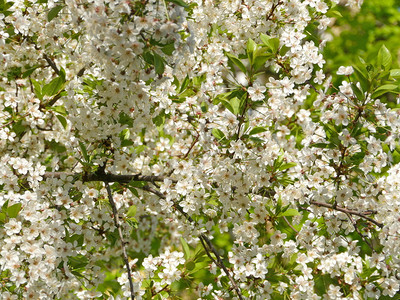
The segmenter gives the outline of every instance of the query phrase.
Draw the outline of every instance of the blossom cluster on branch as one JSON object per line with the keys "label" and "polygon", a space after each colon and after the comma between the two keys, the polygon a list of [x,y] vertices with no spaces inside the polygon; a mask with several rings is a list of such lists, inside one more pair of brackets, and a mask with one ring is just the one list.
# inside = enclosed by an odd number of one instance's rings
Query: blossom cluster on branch
{"label": "blossom cluster on branch", "polygon": [[[327,41],[322,37],[338,13],[339,0],[122,0],[17,0],[12,2],[0,1],[0,262],[1,276],[0,295],[5,299],[194,299],[373,299],[396,296],[400,289],[400,227],[399,208],[400,182],[400,105],[386,94],[399,95],[400,69],[392,69],[392,56],[385,46],[377,50],[376,61],[340,67],[334,75],[325,73],[322,51]],[[339,3],[355,11],[361,6],[361,0],[350,0]],[[343,79],[339,87],[332,84],[332,75]]]}

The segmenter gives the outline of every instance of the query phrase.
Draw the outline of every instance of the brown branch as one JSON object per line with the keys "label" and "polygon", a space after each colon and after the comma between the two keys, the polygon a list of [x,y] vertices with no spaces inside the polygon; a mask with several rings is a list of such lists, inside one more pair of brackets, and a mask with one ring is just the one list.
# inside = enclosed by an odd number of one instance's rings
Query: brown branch
{"label": "brown branch", "polygon": [[[239,288],[236,283],[234,279],[225,265],[218,252],[213,245],[210,239],[204,234],[199,234],[199,238],[208,256],[216,265],[222,269],[232,284],[233,288],[234,288],[237,295],[240,300],[243,300],[243,297]],[[149,186],[145,186],[141,188],[156,195],[162,199],[166,199],[165,195]],[[194,223],[194,221],[188,214],[183,211],[182,207],[181,207],[174,202],[174,206],[189,222]],[[216,256],[216,260],[211,256],[210,251]],[[205,246],[205,243],[208,247],[208,250]]]}
{"label": "brown branch", "polygon": [[290,224],[290,223],[286,217],[287,216],[283,216],[284,221],[285,221],[290,228],[297,234],[300,232],[294,228],[292,224]]}
{"label": "brown branch", "polygon": [[371,250],[375,250],[374,249],[370,243],[368,242],[366,238],[361,232],[357,226],[356,222],[354,220],[351,215],[352,214],[346,213],[347,216],[353,225],[353,227],[354,227],[356,231],[364,241],[371,249]]}
{"label": "brown branch", "polygon": [[271,19],[272,15],[273,15],[276,8],[281,4],[283,3],[280,1],[279,1],[275,4],[273,4],[269,13],[266,18],[267,21]]}
{"label": "brown branch", "polygon": [[54,96],[54,97],[47,102],[45,103],[41,103],[40,105],[40,109],[44,109],[46,107],[50,107],[54,105],[57,101],[57,100],[61,98],[63,90],[64,91],[65,91],[64,89],[60,91]]}
{"label": "brown branch", "polygon": [[198,133],[195,139],[192,143],[186,154],[184,155],[183,159],[186,159],[196,143],[197,143],[199,138],[199,134]]}
{"label": "brown branch", "polygon": [[58,76],[60,73],[60,72],[53,60],[50,59],[47,55],[48,54],[44,54],[43,57],[49,65],[55,72]]}
{"label": "brown branch", "polygon": [[134,293],[134,289],[132,280],[132,276],[129,264],[129,262],[125,246],[126,245],[119,222],[119,218],[117,208],[115,203],[113,199],[112,192],[108,182],[104,181],[107,190],[109,201],[112,208],[114,224],[118,231],[119,236],[121,243],[123,255],[123,260],[124,260],[128,275],[128,279],[130,288],[131,298],[133,300],[135,299]]}
{"label": "brown branch", "polygon": [[378,222],[371,218],[366,215],[369,215],[373,213],[374,212],[368,211],[364,212],[360,212],[337,206],[326,203],[319,202],[315,201],[310,201],[310,204],[315,205],[320,207],[324,207],[336,210],[342,212],[346,214],[355,215],[365,219],[381,228],[384,226],[382,223]]}
{"label": "brown branch", "polygon": [[[42,176],[45,178],[61,178],[61,176],[65,176],[82,177],[83,182],[98,181],[110,182],[127,183],[131,181],[135,181],[158,182],[162,182],[166,177],[162,176],[150,175],[143,175],[139,174],[127,175],[121,175],[106,173],[102,174],[96,173],[91,173],[87,174],[81,173],[56,172],[55,172],[47,172]],[[174,179],[172,182],[177,183]]]}

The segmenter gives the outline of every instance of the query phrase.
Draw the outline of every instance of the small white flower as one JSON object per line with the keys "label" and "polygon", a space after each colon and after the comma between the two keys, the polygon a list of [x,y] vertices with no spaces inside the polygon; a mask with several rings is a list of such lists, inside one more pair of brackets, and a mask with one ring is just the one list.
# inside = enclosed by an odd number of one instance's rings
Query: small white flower
{"label": "small white flower", "polygon": [[340,66],[337,72],[338,75],[345,75],[347,76],[351,75],[354,71],[353,67],[351,66],[343,67],[345,66]]}

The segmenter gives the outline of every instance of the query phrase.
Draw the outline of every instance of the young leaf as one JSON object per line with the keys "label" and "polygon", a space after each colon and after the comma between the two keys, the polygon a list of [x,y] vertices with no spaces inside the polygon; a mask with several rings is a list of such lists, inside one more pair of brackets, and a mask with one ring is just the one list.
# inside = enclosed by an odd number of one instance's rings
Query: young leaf
{"label": "young leaf", "polygon": [[7,208],[7,215],[11,218],[15,218],[17,217],[19,212],[21,209],[22,204],[21,203],[17,203],[13,205],[12,205]]}
{"label": "young leaf", "polygon": [[56,95],[62,88],[65,82],[61,77],[56,77],[58,78],[55,78],[49,83],[44,86],[42,91],[44,95],[51,96]]}
{"label": "young leaf", "polygon": [[260,38],[265,45],[273,52],[271,53],[277,53],[279,48],[279,39],[277,38],[272,38],[264,34],[261,34]]}
{"label": "young leaf", "polygon": [[186,260],[188,260],[190,256],[190,249],[186,241],[181,237],[180,239],[182,247],[185,257]]}
{"label": "young leaf", "polygon": [[332,18],[342,18],[343,16],[338,10],[334,9],[330,9],[326,14],[327,17]]}
{"label": "young leaf", "polygon": [[185,8],[189,7],[189,5],[183,1],[181,0],[166,0],[166,2],[174,3],[175,4],[179,6],[181,6]]}
{"label": "young leaf", "polygon": [[247,44],[247,55],[251,65],[253,64],[254,54],[257,48],[257,44],[250,38],[249,37]]}
{"label": "young leaf", "polygon": [[[270,53],[267,52],[267,53],[260,55],[256,55],[254,59],[253,66],[254,70],[258,70],[263,67],[268,60],[274,57],[274,54]],[[255,52],[258,53],[262,51],[260,51],[259,50]],[[260,50],[264,49],[266,48],[262,48]]]}
{"label": "young leaf", "polygon": [[239,98],[235,97],[234,97],[230,100],[230,104],[233,110],[232,113],[236,115],[239,114],[240,110],[240,108],[241,102]]}
{"label": "young leaf", "polygon": [[368,73],[366,69],[364,68],[361,69],[356,66],[354,66],[353,65],[354,73],[356,76],[361,85],[362,89],[365,91],[369,91],[369,89],[371,85],[369,80],[368,79]]}
{"label": "young leaf", "polygon": [[378,53],[377,64],[378,62],[378,67],[383,66],[384,69],[387,70],[390,68],[392,62],[392,58],[390,52],[386,47],[385,45],[382,45]]}
{"label": "young leaf", "polygon": [[0,213],[0,224],[3,223],[5,223],[6,217],[7,217],[5,213],[1,212]]}
{"label": "young leaf", "polygon": [[54,19],[63,8],[63,6],[59,5],[58,5],[54,7],[48,12],[47,16],[48,22],[49,22]]}
{"label": "young leaf", "polygon": [[287,169],[291,168],[297,165],[298,164],[293,162],[291,163],[283,163],[279,168],[278,167],[279,171],[283,171]]}
{"label": "young leaf", "polygon": [[139,198],[139,193],[138,192],[135,188],[131,187],[128,185],[128,189],[132,192],[132,194]]}
{"label": "young leaf", "polygon": [[390,71],[390,77],[394,78],[395,79],[400,79],[400,69],[393,69],[391,70]]}
{"label": "young leaf", "polygon": [[226,100],[227,99],[221,99],[219,102],[227,109],[234,114],[235,114],[234,110],[235,111],[231,104],[231,102]]}
{"label": "young leaf", "polygon": [[137,187],[141,188],[147,185],[147,182],[143,181],[139,181],[133,180],[129,182],[129,186],[133,187]]}
{"label": "young leaf", "polygon": [[220,130],[216,128],[214,128],[213,130],[212,128],[212,133],[217,140],[220,141],[224,139],[225,137],[224,133]]}
{"label": "young leaf", "polygon": [[137,211],[137,207],[135,205],[131,205],[133,206],[130,206],[126,215],[128,217],[135,217]]}
{"label": "young leaf", "polygon": [[227,56],[229,61],[230,61],[239,68],[242,72],[246,74],[247,72],[246,68],[243,63],[242,63],[240,59],[239,59],[235,56],[228,53],[226,53],[226,57]]}
{"label": "young leaf", "polygon": [[363,101],[365,97],[364,94],[356,84],[352,83],[351,86],[351,87],[354,93],[359,101]]}
{"label": "young leaf", "polygon": [[34,88],[35,95],[39,98],[37,99],[43,100],[43,94],[41,84],[37,81],[33,79],[31,81]]}
{"label": "young leaf", "polygon": [[164,73],[165,65],[164,60],[161,56],[156,53],[154,53],[154,64],[156,73],[160,75]]}
{"label": "young leaf", "polygon": [[85,144],[83,142],[79,142],[79,145],[81,149],[82,153],[83,156],[86,162],[89,162],[89,158]]}
{"label": "young leaf", "polygon": [[62,125],[65,130],[67,126],[67,122],[65,118],[66,117],[64,117],[61,115],[57,114],[56,116],[58,120],[59,120]]}
{"label": "young leaf", "polygon": [[255,127],[251,129],[249,133],[249,135],[252,135],[257,134],[263,132],[265,132],[267,129],[264,127]]}
{"label": "young leaf", "polygon": [[167,44],[160,49],[165,53],[165,54],[170,56],[170,54],[171,56],[174,50],[175,50],[174,43],[169,43],[171,44]]}
{"label": "young leaf", "polygon": [[295,209],[289,209],[279,214],[280,217],[286,216],[287,217],[300,215],[300,213]]}
{"label": "young leaf", "polygon": [[375,99],[376,98],[384,94],[389,92],[396,93],[398,92],[398,85],[392,84],[386,84],[379,87],[375,90],[371,96],[371,98]]}

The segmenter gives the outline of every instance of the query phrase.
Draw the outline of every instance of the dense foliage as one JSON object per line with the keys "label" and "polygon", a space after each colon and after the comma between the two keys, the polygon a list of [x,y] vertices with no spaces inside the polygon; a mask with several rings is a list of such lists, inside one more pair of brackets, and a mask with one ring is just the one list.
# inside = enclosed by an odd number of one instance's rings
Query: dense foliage
{"label": "dense foliage", "polygon": [[[367,39],[364,53],[358,53],[359,46],[350,43],[339,49],[335,40],[329,41],[334,25],[342,28],[341,14],[357,14],[361,1],[350,0],[337,7],[338,1],[306,0],[220,0],[125,0],[5,1],[0,2],[0,154],[0,263],[2,299],[334,299],[383,299],[396,296],[400,288],[400,221],[399,217],[400,167],[399,69],[395,44],[372,43]],[[342,59],[355,48],[351,57]]]}

